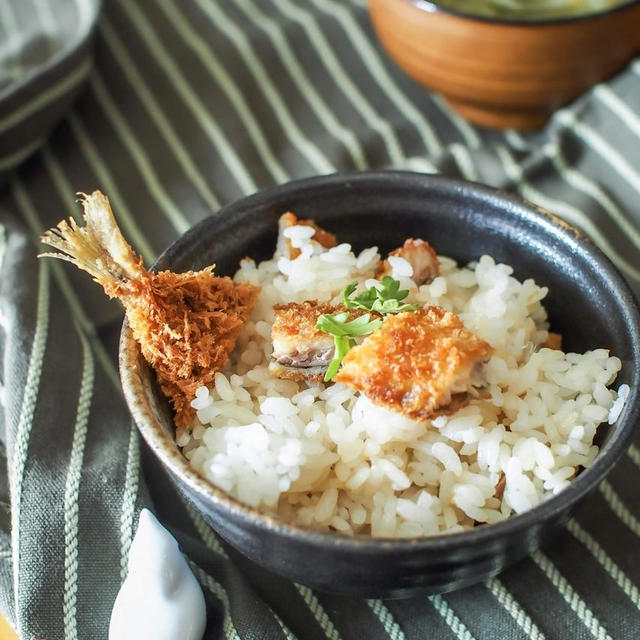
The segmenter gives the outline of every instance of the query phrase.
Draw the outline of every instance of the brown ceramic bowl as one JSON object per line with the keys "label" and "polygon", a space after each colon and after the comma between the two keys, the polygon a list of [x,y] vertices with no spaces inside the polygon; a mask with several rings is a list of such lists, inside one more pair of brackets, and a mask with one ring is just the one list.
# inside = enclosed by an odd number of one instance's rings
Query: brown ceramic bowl
{"label": "brown ceramic bowl", "polygon": [[640,0],[635,0],[606,11],[590,15],[549,20],[523,21],[462,15],[423,0],[368,0],[371,19],[381,43],[395,62],[417,81],[442,94],[450,105],[471,121],[484,126],[499,128],[532,129],[543,125],[554,110],[576,97],[591,86],[618,71],[640,48]]}

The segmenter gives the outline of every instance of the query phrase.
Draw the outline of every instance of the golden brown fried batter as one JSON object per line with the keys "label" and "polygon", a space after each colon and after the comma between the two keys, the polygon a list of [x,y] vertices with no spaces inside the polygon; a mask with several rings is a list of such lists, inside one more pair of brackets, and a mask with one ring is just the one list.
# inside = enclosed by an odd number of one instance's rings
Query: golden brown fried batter
{"label": "golden brown fried batter", "polygon": [[414,420],[428,419],[442,413],[456,411],[469,401],[466,391],[474,379],[474,367],[488,359],[492,350],[489,344],[480,339],[464,327],[460,319],[454,314],[436,306],[416,311],[386,316],[382,327],[367,337],[360,345],[353,348],[346,355],[334,380],[361,391],[375,403],[401,413]]}
{"label": "golden brown fried batter", "polygon": [[328,303],[321,303],[315,300],[311,300],[300,303],[274,304],[274,322],[272,326],[272,338],[275,358],[281,352],[288,352],[300,346],[305,346],[305,350],[317,343],[323,345],[327,343],[333,344],[332,336],[316,328],[315,326],[319,317],[324,314],[336,314],[347,310],[342,304],[336,305]]}
{"label": "golden brown fried batter", "polygon": [[254,305],[258,289],[251,284],[234,282],[231,278],[214,276],[210,270],[177,274],[167,271],[151,274],[146,282],[109,285],[103,286],[110,297],[118,297],[125,305],[128,320],[145,358],[155,370],[162,391],[171,401],[174,408],[176,426],[187,427],[195,413],[190,404],[199,386],[212,386],[215,374],[223,367]]}
{"label": "golden brown fried batter", "polygon": [[562,335],[557,333],[552,332],[548,332],[547,339],[539,346],[542,348],[548,348],[556,350],[562,350]]}
{"label": "golden brown fried batter", "polygon": [[145,358],[155,371],[161,388],[174,407],[176,426],[187,428],[195,412],[189,404],[199,386],[210,386],[215,374],[226,362],[255,302],[259,289],[251,284],[236,283],[229,278],[214,276],[211,267],[197,272],[191,271],[179,274],[168,271],[154,273],[146,270],[120,232],[107,199],[102,193],[97,191],[89,195],[81,194],[86,227],[81,227],[73,220],[63,221],[43,235],[42,242],[64,252],[42,254],[67,260],[91,274],[109,296],[118,298],[124,304],[129,324]]}
{"label": "golden brown fried batter", "polygon": [[279,235],[276,254],[285,256],[292,260],[298,257],[301,253],[300,249],[293,247],[290,240],[284,236],[284,230],[289,227],[297,225],[304,226],[309,226],[313,228],[315,232],[311,239],[326,248],[333,248],[336,244],[336,236],[320,227],[311,219],[298,219],[296,215],[291,212],[286,212],[279,218]]}

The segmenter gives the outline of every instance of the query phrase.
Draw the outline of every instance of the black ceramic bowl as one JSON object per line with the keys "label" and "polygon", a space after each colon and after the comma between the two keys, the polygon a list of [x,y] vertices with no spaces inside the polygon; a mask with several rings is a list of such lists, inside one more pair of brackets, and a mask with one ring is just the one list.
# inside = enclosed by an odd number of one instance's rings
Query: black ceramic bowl
{"label": "black ceramic bowl", "polygon": [[485,253],[514,266],[516,278],[533,278],[550,289],[546,303],[553,330],[563,334],[565,349],[581,351],[605,346],[624,363],[616,384],[627,383],[632,390],[622,415],[613,426],[602,425],[599,437],[600,453],[592,467],[579,474],[567,489],[536,508],[502,522],[451,535],[414,539],[384,539],[323,533],[289,525],[233,499],[193,471],[174,443],[174,430],[168,408],[125,322],[120,343],[120,370],[126,398],[141,434],[186,497],[221,536],[256,563],[298,582],[330,592],[369,597],[401,597],[419,590],[434,593],[457,589],[485,579],[536,549],[610,470],[627,445],[639,417],[640,335],[638,310],[630,290],[610,262],[583,235],[560,220],[512,196],[479,185],[419,174],[387,172],[337,175],[307,179],[272,188],[233,203],[189,231],[163,254],[156,266],[180,271],[216,262],[218,274],[233,274],[240,259],[248,255],[260,260],[269,258],[274,251],[278,216],[288,210],[312,219],[358,249],[377,244],[382,251],[394,248],[409,236],[426,238],[442,253],[465,263]]}

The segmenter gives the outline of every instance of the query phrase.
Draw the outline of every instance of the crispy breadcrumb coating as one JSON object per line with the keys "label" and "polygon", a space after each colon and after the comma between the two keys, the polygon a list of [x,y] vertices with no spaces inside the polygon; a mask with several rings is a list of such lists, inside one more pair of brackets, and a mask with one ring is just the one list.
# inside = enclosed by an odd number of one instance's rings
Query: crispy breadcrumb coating
{"label": "crispy breadcrumb coating", "polygon": [[557,333],[552,332],[548,332],[548,335],[546,339],[540,346],[542,348],[548,348],[556,350],[562,350],[562,335]]}
{"label": "crispy breadcrumb coating", "polygon": [[258,291],[257,287],[247,283],[236,283],[228,277],[215,277],[209,269],[178,274],[168,271],[149,275],[149,280],[103,285],[108,296],[119,298],[125,305],[128,320],[145,358],[154,369],[163,393],[169,398],[174,408],[176,427],[187,427],[195,414],[190,404],[198,387],[212,385],[216,371],[222,370],[253,307]]}
{"label": "crispy breadcrumb coating", "polygon": [[466,391],[474,379],[474,366],[489,359],[492,350],[489,344],[480,339],[467,329],[456,315],[435,305],[418,311],[386,316],[383,325],[346,354],[334,380],[361,391],[373,402],[417,420],[428,419],[440,414],[456,411],[469,401]]}
{"label": "crispy breadcrumb coating", "polygon": [[190,404],[198,387],[211,385],[215,375],[224,365],[255,303],[259,288],[247,283],[236,283],[229,278],[214,276],[211,268],[178,274],[168,271],[156,273],[147,271],[119,230],[107,198],[96,190],[91,195],[81,194],[86,227],[81,227],[72,219],[61,222],[42,236],[41,241],[63,252],[42,254],[67,260],[91,274],[110,297],[118,298],[124,306],[129,324],[145,358],[154,370],[162,390],[174,407],[176,427],[188,427],[195,413]]}

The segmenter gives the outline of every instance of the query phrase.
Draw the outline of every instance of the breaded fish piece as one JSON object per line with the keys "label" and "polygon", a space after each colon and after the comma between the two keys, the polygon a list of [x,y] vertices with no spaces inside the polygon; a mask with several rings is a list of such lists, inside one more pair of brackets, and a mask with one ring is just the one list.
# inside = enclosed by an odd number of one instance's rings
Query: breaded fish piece
{"label": "breaded fish piece", "polygon": [[278,225],[279,229],[276,247],[275,257],[286,257],[292,260],[298,257],[301,253],[300,249],[293,247],[290,239],[284,233],[287,228],[298,225],[312,227],[315,231],[310,241],[315,242],[327,249],[336,246],[336,236],[320,227],[311,219],[298,219],[296,215],[291,212],[285,212],[279,219]]}
{"label": "breaded fish piece", "polygon": [[469,401],[471,388],[483,386],[482,364],[488,360],[492,351],[491,346],[466,329],[458,316],[437,306],[431,306],[426,309],[386,316],[383,325],[346,354],[341,367],[334,379],[362,392],[374,403],[401,413],[414,420],[421,420],[456,411]]}
{"label": "breaded fish piece", "polygon": [[67,260],[92,275],[108,296],[118,298],[124,305],[129,324],[145,358],[154,370],[163,393],[173,404],[176,427],[188,427],[195,412],[190,405],[198,387],[212,385],[215,374],[226,362],[257,298],[259,288],[248,283],[237,283],[227,277],[214,276],[211,267],[195,272],[176,273],[165,271],[156,273],[147,271],[119,230],[107,199],[102,193],[96,191],[89,195],[82,194],[85,227],[81,227],[71,218],[45,233],[40,240],[63,253],[47,253],[42,255]]}
{"label": "breaded fish piece", "polygon": [[322,382],[329,364],[334,356],[335,350],[333,336],[316,328],[316,323],[322,314],[337,314],[348,311],[352,320],[368,312],[360,309],[347,309],[341,304],[336,305],[313,300],[299,303],[291,303],[273,306],[275,317],[271,333],[273,349],[272,358],[269,369],[272,375],[282,378],[298,381]]}
{"label": "breaded fish piece", "polygon": [[[403,245],[387,254],[392,257],[397,257],[404,258],[411,266],[413,270],[412,278],[418,286],[431,281],[439,275],[439,261],[435,251],[428,242],[421,239],[408,238]],[[376,274],[377,279],[392,273],[392,268],[388,259],[382,261]]]}
{"label": "breaded fish piece", "polygon": [[315,328],[319,315],[338,313],[344,309],[339,306],[315,301],[306,301],[301,303],[292,303],[274,306],[274,321],[271,334],[273,347],[272,360],[269,366],[269,371],[278,377],[300,381],[305,380],[319,382],[323,380],[324,374],[334,354],[334,341],[331,335]]}
{"label": "breaded fish piece", "polygon": [[556,350],[562,350],[562,335],[557,333],[552,332],[548,332],[548,335],[546,339],[540,346],[542,348],[548,348]]}

